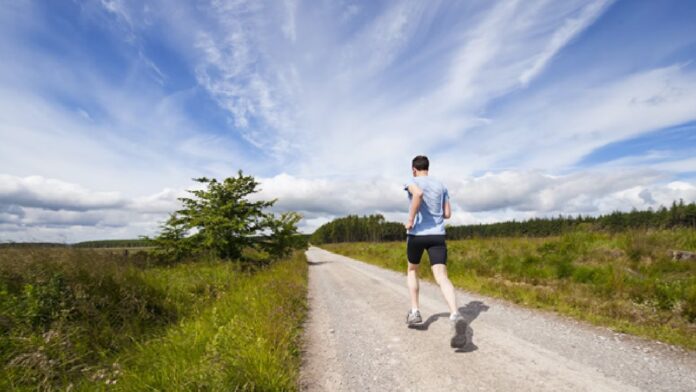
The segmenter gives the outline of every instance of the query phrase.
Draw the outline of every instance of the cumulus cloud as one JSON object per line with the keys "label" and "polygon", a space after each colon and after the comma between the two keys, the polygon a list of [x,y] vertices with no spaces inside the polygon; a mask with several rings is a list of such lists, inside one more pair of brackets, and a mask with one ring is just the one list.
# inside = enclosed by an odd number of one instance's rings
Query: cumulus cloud
{"label": "cumulus cloud", "polygon": [[[670,205],[675,200],[696,201],[696,186],[688,182],[668,181],[669,177],[666,173],[648,169],[611,169],[579,172],[565,175],[554,175],[539,171],[506,171],[465,178],[442,178],[449,189],[454,211],[452,224],[486,223],[510,219],[527,219],[537,216],[549,216],[573,214],[594,215],[609,213],[615,211],[627,211],[633,208],[644,209]],[[293,210],[303,212],[308,219],[303,223],[307,229],[314,228],[331,218],[351,214],[364,214],[381,213],[389,219],[400,221],[405,219],[408,206],[407,198],[400,182],[377,176],[360,179],[302,179],[284,173],[274,177],[261,179],[262,190],[258,196],[264,198],[279,198],[275,210]]]}
{"label": "cumulus cloud", "polygon": [[[20,177],[0,173],[0,240],[34,240],[47,241],[51,239],[37,239],[37,233],[42,232],[50,233],[53,240],[66,241],[73,241],[93,236],[80,228],[95,228],[92,234],[99,233],[122,233],[134,237],[153,234],[159,223],[165,219],[167,214],[180,207],[176,197],[180,197],[186,192],[166,189],[154,194],[138,197],[126,197],[117,192],[96,192],[70,182],[38,176]],[[65,231],[61,235],[55,236],[59,230]]]}
{"label": "cumulus cloud", "polygon": [[[511,170],[468,177],[442,178],[449,189],[453,206],[453,218],[450,224],[490,223],[502,220],[573,214],[596,215],[621,210],[656,208],[669,205],[675,200],[696,201],[696,185],[682,181],[670,181],[665,172],[645,169],[612,169],[588,171],[563,175],[555,175],[539,171]],[[85,227],[100,228],[93,233],[119,233],[133,237],[154,234],[167,215],[180,207],[178,198],[189,195],[184,189],[168,189],[146,196],[126,198],[115,192],[93,192],[73,184],[54,179],[0,175],[0,225],[4,228],[0,240],[33,238],[39,232],[56,234],[59,228],[65,229],[61,241],[84,239]],[[278,199],[271,212],[298,211],[304,216],[299,229],[308,233],[334,218],[351,214],[382,214],[389,220],[402,221],[406,218],[408,200],[401,181],[381,176],[366,176],[362,178],[303,178],[284,173],[271,177],[259,177],[260,190],[252,199]]]}
{"label": "cumulus cloud", "polygon": [[[631,189],[646,189],[664,177],[664,174],[650,170],[616,170],[611,171],[587,171],[560,176],[552,175],[537,171],[506,171],[498,173],[488,173],[480,177],[456,183],[452,194],[457,196],[461,207],[467,211],[478,212],[505,209],[534,212],[544,214],[557,212],[566,213],[589,213],[610,212],[612,208],[626,210],[617,204],[607,204],[608,200],[620,198],[621,193]],[[639,206],[634,202],[629,204],[629,208]],[[666,199],[659,198],[664,203]],[[660,189],[666,187],[661,184]],[[653,200],[653,206],[657,203]]]}
{"label": "cumulus cloud", "polygon": [[[351,213],[384,213],[388,219],[403,220],[407,206],[400,179],[409,174],[410,157],[423,153],[431,156],[433,172],[448,183],[454,206],[453,224],[489,222],[568,213],[592,214],[670,204],[675,199],[695,200],[694,183],[684,173],[696,166],[691,156],[672,157],[669,150],[622,158],[594,167],[578,166],[581,159],[595,149],[648,132],[696,120],[696,73],[691,63],[674,61],[682,46],[693,45],[692,37],[670,36],[669,57],[646,62],[596,40],[587,46],[598,52],[615,52],[627,63],[596,57],[588,69],[576,69],[569,61],[588,30],[613,7],[626,5],[607,0],[447,2],[443,1],[335,2],[215,0],[194,2],[103,0],[76,6],[75,24],[109,38],[91,43],[110,45],[103,53],[87,52],[79,37],[45,22],[41,3],[16,2],[0,9],[0,49],[9,53],[0,64],[0,166],[5,174],[0,177],[0,239],[46,237],[66,240],[151,234],[178,202],[193,177],[227,177],[241,168],[261,181],[261,198],[279,198],[274,211],[297,210],[305,215],[301,228],[307,232],[332,218]],[[62,37],[51,50],[37,50],[30,37]]]}
{"label": "cumulus cloud", "polygon": [[134,198],[128,203],[127,208],[134,211],[145,213],[152,213],[159,214],[170,213],[181,207],[178,198],[190,196],[185,191],[166,188],[160,192],[150,195]]}
{"label": "cumulus cloud", "polygon": [[284,173],[273,177],[261,179],[261,190],[256,197],[267,199],[277,198],[276,210],[292,210],[302,212],[312,217],[322,214],[327,215],[366,214],[378,211],[384,212],[397,211],[402,208],[405,194],[400,185],[396,182],[390,179],[376,177],[363,179],[340,179],[336,180],[300,178]]}
{"label": "cumulus cloud", "polygon": [[20,177],[0,174],[0,204],[39,208],[53,210],[63,210],[84,211],[92,209],[103,209],[124,207],[126,200],[116,192],[92,192],[77,185],[54,179],[48,179],[40,176]]}

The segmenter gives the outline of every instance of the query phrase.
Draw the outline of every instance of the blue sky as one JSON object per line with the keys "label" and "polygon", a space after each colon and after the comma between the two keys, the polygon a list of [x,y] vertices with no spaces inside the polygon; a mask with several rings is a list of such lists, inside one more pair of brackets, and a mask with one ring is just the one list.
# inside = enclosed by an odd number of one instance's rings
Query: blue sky
{"label": "blue sky", "polygon": [[17,240],[75,241],[98,238],[126,238],[153,233],[195,176],[230,177],[240,168],[262,181],[261,197],[279,197],[276,210],[299,210],[305,217],[301,228],[307,232],[334,217],[350,213],[383,213],[390,219],[403,220],[407,205],[400,187],[414,155],[427,154],[432,160],[432,174],[446,182],[454,201],[454,223],[475,223],[563,214],[595,214],[670,204],[673,199],[696,200],[696,3],[684,1],[300,1],[39,1],[11,0],[0,7],[0,225],[0,241]]}

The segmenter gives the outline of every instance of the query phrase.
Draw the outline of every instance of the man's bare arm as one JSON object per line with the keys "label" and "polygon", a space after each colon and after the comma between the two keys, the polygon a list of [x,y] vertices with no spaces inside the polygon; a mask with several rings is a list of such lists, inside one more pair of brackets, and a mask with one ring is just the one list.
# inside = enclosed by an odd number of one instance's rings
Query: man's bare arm
{"label": "man's bare arm", "polygon": [[450,201],[448,200],[446,200],[444,206],[444,219],[449,219],[451,216],[451,210]]}
{"label": "man's bare arm", "polygon": [[409,211],[409,215],[407,223],[405,225],[406,229],[410,229],[414,226],[415,217],[419,209],[420,205],[422,201],[423,193],[421,189],[414,184],[408,185],[408,191],[411,193],[412,197]]}

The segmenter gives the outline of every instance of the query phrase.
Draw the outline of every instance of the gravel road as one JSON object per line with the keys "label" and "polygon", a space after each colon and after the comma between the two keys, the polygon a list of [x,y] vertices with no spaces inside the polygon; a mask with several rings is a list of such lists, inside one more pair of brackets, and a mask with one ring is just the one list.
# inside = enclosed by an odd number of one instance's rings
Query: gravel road
{"label": "gravel road", "polygon": [[447,308],[436,285],[421,281],[421,309],[425,323],[416,329],[405,326],[405,316],[409,306],[405,275],[380,268],[311,246],[307,253],[309,265],[309,316],[305,330],[301,388],[307,391],[540,391],[624,391],[639,390],[662,391],[696,391],[696,352],[689,352],[667,345],[621,334],[542,311],[527,309],[502,301],[457,290],[458,305],[468,324],[466,332],[467,345],[454,350],[449,344],[453,334],[449,325]]}

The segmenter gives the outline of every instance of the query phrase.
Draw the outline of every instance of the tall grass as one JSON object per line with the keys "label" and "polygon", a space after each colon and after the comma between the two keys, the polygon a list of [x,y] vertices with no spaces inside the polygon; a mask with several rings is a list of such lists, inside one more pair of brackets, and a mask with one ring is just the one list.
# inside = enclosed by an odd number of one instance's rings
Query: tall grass
{"label": "tall grass", "polygon": [[[84,389],[115,387],[122,378],[130,380],[121,384],[142,391],[146,386],[135,381],[141,369],[138,363],[152,367],[155,361],[138,359],[148,354],[140,348],[155,350],[166,343],[173,331],[191,323],[201,322],[212,312],[218,314],[236,313],[232,306],[242,314],[248,309],[260,310],[263,300],[248,294],[250,285],[263,277],[279,287],[291,286],[296,292],[291,303],[279,301],[277,307],[263,308],[266,312],[285,312],[283,306],[290,307],[300,319],[304,314],[304,284],[306,268],[297,257],[291,261],[281,261],[256,273],[241,269],[237,263],[211,260],[182,263],[172,266],[146,267],[137,256],[134,262],[119,252],[110,252],[63,248],[3,248],[0,252],[0,390],[61,390],[78,386]],[[269,324],[254,331],[239,330],[247,338],[266,340],[276,326],[270,317],[263,320]],[[232,389],[268,381],[230,377]],[[284,350],[296,352],[296,342],[288,338],[288,344],[277,346],[278,356]],[[293,380],[294,372],[292,366],[286,370],[286,380]],[[291,265],[295,267],[295,274],[283,272]],[[294,329],[283,323],[284,333]],[[231,302],[229,298],[242,298],[242,302]],[[185,361],[189,354],[183,351],[181,361]],[[264,377],[269,375],[257,373],[249,377]],[[295,317],[289,321],[299,323]]]}
{"label": "tall grass", "polygon": [[[95,385],[105,389],[110,383],[113,390],[209,390],[213,391],[250,390],[282,391],[296,389],[300,362],[299,340],[301,324],[306,313],[306,281],[307,263],[302,254],[298,253],[290,260],[282,261],[256,274],[237,279],[230,290],[220,296],[214,304],[199,315],[170,328],[163,337],[148,342],[121,356],[118,360],[122,376],[111,382],[107,381]],[[95,383],[84,383],[80,389],[93,390]]]}
{"label": "tall grass", "polygon": [[[553,310],[617,330],[660,340],[692,349],[696,349],[696,261],[672,261],[669,251],[673,249],[696,251],[696,231],[687,229],[680,230],[634,231],[613,234],[609,233],[577,231],[560,236],[544,238],[497,238],[449,241],[449,255],[448,268],[452,282],[462,288],[510,300],[519,304]],[[399,271],[405,270],[405,243],[348,243],[323,245],[326,249]],[[421,268],[424,278],[433,279],[429,268]],[[427,256],[423,258],[427,267]]]}

